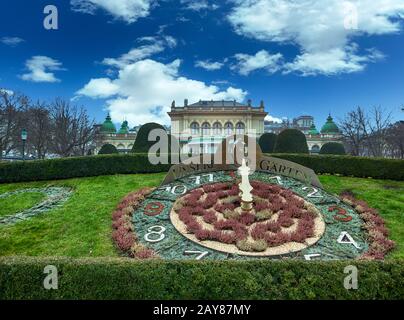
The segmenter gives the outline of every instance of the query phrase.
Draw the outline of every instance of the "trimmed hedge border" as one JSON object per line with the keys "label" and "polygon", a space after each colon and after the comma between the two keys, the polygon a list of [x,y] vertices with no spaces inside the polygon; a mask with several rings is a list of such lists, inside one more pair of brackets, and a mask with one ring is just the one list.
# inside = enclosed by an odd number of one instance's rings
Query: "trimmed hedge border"
{"label": "trimmed hedge border", "polygon": [[[146,154],[128,154],[126,155],[104,155],[70,158],[4,163],[0,163],[0,183],[21,182],[64,179],[80,177],[120,174],[151,173],[166,172],[170,169],[170,164],[160,165],[153,165],[149,163],[148,158]],[[404,180],[404,160],[399,160],[375,158],[369,158],[346,156],[324,155],[282,154],[270,154],[272,156],[295,162],[312,169],[318,174],[338,174],[348,176],[367,178],[399,180]]]}
{"label": "trimmed hedge border", "polygon": [[[382,262],[356,261],[333,261],[329,262],[309,261],[229,261],[207,261],[203,262],[193,261],[182,262],[176,261],[137,261],[121,258],[97,258],[88,259],[54,258],[4,257],[0,259],[0,299],[136,299],[276,299],[404,299],[404,260],[396,260]],[[58,270],[58,290],[45,290],[42,285],[45,277],[44,268],[48,265],[55,265]],[[358,290],[346,290],[343,285],[344,279],[348,274],[344,274],[344,268],[349,265],[358,267]]]}
{"label": "trimmed hedge border", "polygon": [[339,174],[345,176],[350,176],[362,178],[387,179],[402,181],[404,180],[404,160],[379,158],[359,157],[336,155],[314,155],[292,154],[271,154],[271,156],[291,161],[307,167],[313,169],[316,174]]}

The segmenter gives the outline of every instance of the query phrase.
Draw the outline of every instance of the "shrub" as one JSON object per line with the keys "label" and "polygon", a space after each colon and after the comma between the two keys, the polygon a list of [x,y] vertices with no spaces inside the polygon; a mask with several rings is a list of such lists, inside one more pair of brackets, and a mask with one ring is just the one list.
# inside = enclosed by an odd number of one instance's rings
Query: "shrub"
{"label": "shrub", "polygon": [[[0,259],[0,300],[23,299],[43,300],[48,299],[83,299],[98,300],[103,299],[144,300],[153,299],[172,300],[176,299],[213,300],[296,299],[300,300],[313,299],[362,299],[366,300],[389,299],[401,300],[404,295],[404,260],[378,262],[370,261],[295,261],[291,260],[273,261],[266,259],[251,261],[133,261],[121,258],[91,258],[83,259],[61,258],[9,257]],[[46,265],[55,265],[58,270],[59,290],[46,290],[43,285],[44,275],[43,270]],[[343,285],[345,276],[344,268],[349,265],[357,266],[360,277],[360,284],[357,290],[346,290]]]}
{"label": "shrub", "polygon": [[28,181],[50,180],[107,175],[120,174],[147,173],[166,172],[172,166],[167,164],[151,165],[146,154],[140,154],[122,155],[116,154],[114,155],[103,155],[80,157],[75,157],[58,159],[40,160],[20,162],[6,162],[0,163],[0,183]]}
{"label": "shrub", "polygon": [[117,154],[118,152],[117,148],[114,145],[110,144],[107,144],[103,145],[98,153],[99,155],[108,154]]}
{"label": "shrub", "polygon": [[277,135],[273,133],[264,133],[259,139],[259,145],[261,148],[262,152],[266,153],[270,153],[274,152],[274,150],[277,138]]}
{"label": "shrub", "polygon": [[404,160],[377,158],[359,157],[336,155],[314,155],[292,154],[271,154],[271,156],[291,161],[302,165],[312,169],[318,174],[338,174],[346,176],[352,176],[362,178],[387,179],[403,181],[404,179]]}
{"label": "shrub", "polygon": [[135,142],[133,146],[132,151],[134,153],[148,153],[150,148],[157,142],[154,141],[148,141],[149,135],[150,132],[155,129],[161,129],[165,131],[164,127],[159,124],[155,123],[148,123],[141,126],[141,127],[138,132],[136,138]]}
{"label": "shrub", "polygon": [[301,153],[308,154],[309,152],[305,135],[299,130],[295,129],[286,129],[279,134],[275,145],[274,152],[281,153]]}
{"label": "shrub", "polygon": [[335,142],[330,142],[323,145],[320,151],[320,154],[326,154],[341,155],[345,155],[346,153],[345,148],[343,145],[343,144]]}

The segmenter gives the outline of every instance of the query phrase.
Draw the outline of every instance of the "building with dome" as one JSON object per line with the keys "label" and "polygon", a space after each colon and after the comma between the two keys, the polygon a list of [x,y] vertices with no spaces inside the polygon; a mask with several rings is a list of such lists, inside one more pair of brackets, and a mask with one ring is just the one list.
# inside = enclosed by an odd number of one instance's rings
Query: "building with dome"
{"label": "building with dome", "polygon": [[289,128],[301,130],[305,134],[308,146],[311,153],[315,154],[319,153],[320,150],[323,145],[329,142],[335,142],[342,143],[342,137],[340,131],[338,127],[333,120],[330,114],[325,123],[322,127],[320,131],[316,128],[315,122],[313,117],[309,115],[304,115],[294,119],[290,123],[286,118],[280,123],[276,123],[272,121],[265,121],[265,132],[270,132],[278,134],[285,129]]}
{"label": "building with dome", "polygon": [[132,149],[134,142],[136,138],[137,127],[130,129],[127,120],[123,121],[119,130],[115,126],[109,114],[108,114],[105,120],[102,124],[95,125],[96,136],[94,144],[94,154],[98,154],[99,151],[103,145],[108,144],[114,145],[120,153],[128,153]]}
{"label": "building with dome", "polygon": [[307,141],[308,147],[311,153],[318,153],[323,145],[329,142],[335,142],[342,143],[342,136],[338,127],[333,120],[333,118],[329,115],[325,124],[324,124],[319,132],[315,126],[314,121],[307,133],[305,133]]}

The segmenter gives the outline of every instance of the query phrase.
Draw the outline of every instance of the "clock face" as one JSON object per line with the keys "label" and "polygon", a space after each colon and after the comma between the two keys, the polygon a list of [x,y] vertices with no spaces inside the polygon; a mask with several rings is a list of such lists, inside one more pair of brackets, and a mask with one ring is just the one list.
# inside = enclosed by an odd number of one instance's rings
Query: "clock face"
{"label": "clock face", "polygon": [[363,228],[363,221],[355,210],[345,204],[337,197],[326,192],[322,189],[307,185],[293,178],[257,171],[248,177],[252,186],[253,204],[251,211],[241,210],[239,183],[241,178],[236,171],[216,171],[187,176],[155,189],[134,212],[133,219],[134,231],[139,242],[148,248],[153,249],[162,259],[274,259],[287,258],[311,260],[316,259],[328,260],[333,259],[355,259],[367,250],[368,246]]}

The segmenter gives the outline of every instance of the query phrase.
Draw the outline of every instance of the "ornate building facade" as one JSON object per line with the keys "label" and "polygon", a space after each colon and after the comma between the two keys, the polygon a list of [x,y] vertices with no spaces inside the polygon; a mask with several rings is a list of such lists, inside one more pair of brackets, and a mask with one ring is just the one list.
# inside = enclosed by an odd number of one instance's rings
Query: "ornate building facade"
{"label": "ornate building facade", "polygon": [[97,154],[103,145],[108,144],[114,145],[120,153],[128,153],[132,149],[134,142],[136,138],[136,129],[129,129],[128,121],[123,121],[119,130],[118,131],[113,123],[109,114],[108,115],[103,123],[95,126],[96,132],[95,144],[94,149],[94,153]]}
{"label": "ornate building facade", "polygon": [[257,138],[264,133],[264,120],[267,114],[264,109],[264,104],[263,100],[258,107],[253,107],[250,99],[246,105],[235,101],[201,101],[189,105],[186,99],[183,106],[176,106],[174,101],[172,104],[171,111],[167,113],[171,119],[171,134],[178,139],[182,151],[186,153],[195,148],[200,152],[207,153],[214,153],[217,147],[223,139],[231,135],[238,134],[246,134],[257,137]]}

